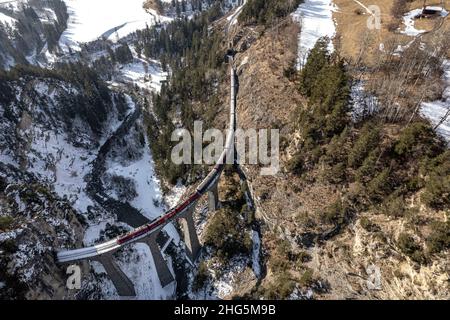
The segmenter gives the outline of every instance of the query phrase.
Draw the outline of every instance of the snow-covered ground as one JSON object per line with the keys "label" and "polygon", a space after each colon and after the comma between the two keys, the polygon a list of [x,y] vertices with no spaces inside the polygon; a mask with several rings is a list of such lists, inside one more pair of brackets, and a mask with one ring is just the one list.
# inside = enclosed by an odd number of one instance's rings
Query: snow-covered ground
{"label": "snow-covered ground", "polygon": [[[299,37],[298,62],[299,69],[306,61],[310,51],[315,45],[318,39],[326,36],[332,39],[336,32],[335,22],[333,18],[333,12],[337,10],[337,6],[330,0],[305,0],[298,8],[293,15],[295,21],[298,21],[301,25],[301,29]],[[333,51],[333,45],[330,40],[329,50]]]}
{"label": "snow-covered ground", "polygon": [[[222,265],[222,263],[215,261],[211,262],[208,266],[209,274],[210,278],[203,288],[198,291],[190,290],[188,293],[189,299],[196,300],[220,300],[229,298],[233,292],[240,279],[239,275],[243,273],[247,270],[249,262],[249,256],[237,255],[229,260],[226,265]],[[210,256],[211,252],[206,252],[206,256]]]}
{"label": "snow-covered ground", "polygon": [[0,12],[0,23],[6,24],[10,26],[13,26],[17,20],[5,14]]}
{"label": "snow-covered ground", "polygon": [[[414,37],[426,32],[426,30],[422,30],[416,29],[415,24],[415,18],[419,16],[422,12],[422,8],[418,8],[420,9],[415,9],[408,12],[403,16],[403,22],[405,26],[405,28],[401,33]],[[448,12],[444,9],[440,7],[426,7],[429,9],[440,11],[440,16],[444,17],[448,15]]]}
{"label": "snow-covered ground", "polygon": [[0,0],[0,6],[1,4],[2,8],[6,8],[5,7],[11,10],[17,10],[19,6],[20,2],[20,1],[2,0]]}
{"label": "snow-covered ground", "polygon": [[[56,134],[52,131],[47,131],[35,126],[32,128],[34,138],[31,148],[32,152],[28,154],[32,165],[29,170],[38,176],[42,176],[43,179],[52,180],[56,192],[59,196],[68,198],[72,203],[75,208],[81,212],[86,213],[88,208],[92,203],[85,192],[86,183],[83,178],[89,173],[92,168],[90,163],[94,158],[93,154],[86,151],[86,149],[74,147],[72,144],[67,142],[67,138],[65,134]],[[53,158],[53,168],[48,168],[48,160]]]}
{"label": "snow-covered ground", "polygon": [[[143,7],[143,0],[76,0],[64,0],[68,6],[69,16],[68,28],[61,37],[60,44],[63,50],[80,50],[80,44],[92,41],[102,37],[114,41],[124,37],[137,30],[145,28],[154,24],[168,22],[171,18],[159,16],[152,10],[146,11]],[[123,177],[132,180],[136,189],[137,196],[129,203],[139,210],[149,219],[153,219],[161,215],[167,209],[164,204],[160,183],[155,173],[154,164],[149,148],[145,147],[141,158],[136,161],[124,164],[119,161],[108,160],[106,164],[107,174]],[[122,255],[119,264],[121,268],[135,285],[137,299],[163,299],[172,298],[175,290],[175,283],[163,289],[158,278],[152,256],[147,245],[140,244],[131,245]],[[149,91],[159,91],[161,87],[161,82],[166,79],[168,73],[162,72],[159,61],[148,61],[138,57],[132,47],[134,62],[119,67],[118,76],[109,84],[116,87],[119,83],[132,84]],[[87,229],[84,239],[86,245],[92,244],[98,240],[102,232],[106,229],[108,224],[130,229],[127,225],[115,222],[112,218],[104,217],[104,219],[94,223]],[[107,299],[118,299],[117,293],[109,280],[104,277],[100,279],[103,296]],[[181,239],[173,224],[169,224],[164,229],[172,240],[178,243]],[[181,196],[180,192],[174,192],[171,200],[174,204],[178,202]],[[92,264],[97,274],[104,272],[103,267],[97,263]],[[127,96],[131,111],[135,107],[134,102]],[[111,129],[113,133],[116,127],[112,123]],[[162,0],[167,3],[172,0]]]}
{"label": "snow-covered ground", "polygon": [[[167,208],[164,206],[160,180],[156,176],[153,159],[149,149],[146,147],[142,158],[125,166],[116,162],[108,162],[106,166],[108,167],[107,173],[113,175],[122,177],[133,180],[136,188],[137,197],[131,201],[131,205],[141,211],[143,215],[152,220],[163,214]],[[173,238],[177,243],[179,240],[179,236],[173,224],[169,224],[164,228],[172,239]],[[146,146],[148,145],[147,137],[146,139]]]}
{"label": "snow-covered ground", "polygon": [[[174,282],[164,288],[162,287],[157,274],[155,265],[149,248],[146,244],[138,243],[133,245],[127,250],[130,254],[127,254],[127,261],[119,262],[119,266],[134,284],[136,292],[136,298],[139,300],[156,300],[169,299],[174,297],[176,286]],[[174,275],[174,273],[169,262],[169,268]]]}
{"label": "snow-covered ground", "polygon": [[[97,39],[103,36],[113,41],[121,38],[139,29],[143,29],[156,23],[170,21],[171,18],[160,16],[153,10],[146,10],[143,8],[144,0],[64,0],[68,8],[69,16],[68,27],[61,37],[60,44],[63,49],[71,48],[77,50],[80,43],[86,43]],[[168,2],[172,0],[163,0],[163,2]]]}
{"label": "snow-covered ground", "polygon": [[[450,60],[446,60],[443,64],[444,73],[443,77],[446,87],[443,94],[442,99],[432,102],[427,102],[422,104],[421,114],[430,120],[433,125],[439,124],[441,120],[444,116],[450,112]],[[447,142],[450,146],[450,116],[448,116],[446,121],[445,121],[437,128],[437,133],[441,135]]]}
{"label": "snow-covered ground", "polygon": [[[29,171],[34,173],[48,183],[53,184],[56,192],[59,196],[64,197],[71,201],[74,207],[81,212],[86,213],[88,206],[93,204],[85,192],[86,183],[83,178],[91,171],[92,167],[91,163],[95,157],[93,151],[82,147],[75,147],[73,143],[70,143],[68,135],[62,130],[55,129],[51,130],[36,124],[27,128],[22,128],[32,139],[27,154],[29,166]],[[56,108],[58,105],[57,101],[60,93],[56,94],[50,86],[44,82],[39,82],[35,84],[35,91],[38,96],[47,97],[47,108]],[[89,145],[91,141],[82,123],[78,120],[74,119],[73,124],[74,128],[80,128],[76,143],[84,146]],[[118,119],[112,115],[110,120],[111,126],[117,126]],[[66,91],[77,91],[73,88],[65,88]]]}
{"label": "snow-covered ground", "polygon": [[228,17],[227,18],[227,19],[229,23],[229,27],[230,27],[236,24],[238,20],[237,20],[241,12],[247,1],[248,0],[243,0],[243,4],[236,8],[235,12]]}
{"label": "snow-covered ground", "polygon": [[[445,60],[442,66],[444,71],[443,80],[446,87],[441,99],[433,102],[428,102],[422,103],[421,110],[421,114],[428,119],[435,126],[439,125],[436,132],[441,135],[450,145],[450,116],[448,116],[450,110],[450,60]],[[422,13],[422,8],[412,10],[404,15],[403,20],[406,29],[400,32],[412,37],[417,37],[426,32],[426,30],[418,30],[415,26],[415,18]],[[439,11],[440,17],[446,17],[449,12],[441,7],[434,7],[428,6],[427,9]],[[399,54],[415,40],[412,41],[404,47],[399,46],[396,53]],[[447,120],[442,123],[442,119],[447,115]]]}
{"label": "snow-covered ground", "polygon": [[148,61],[144,59],[136,57],[138,55],[134,53],[134,62],[121,66],[119,71],[120,75],[116,80],[110,83],[114,85],[118,83],[115,82],[120,82],[131,83],[138,86],[140,89],[144,89],[150,91],[159,92],[161,89],[162,81],[167,80],[168,73],[163,71],[161,65],[159,61],[153,60]]}
{"label": "snow-covered ground", "polygon": [[425,32],[427,31],[425,30],[419,30],[415,28],[415,17],[417,17],[422,11],[422,9],[415,9],[405,14],[403,18],[403,22],[405,26],[405,30],[404,30],[400,32],[409,36],[416,36]]}
{"label": "snow-covered ground", "polygon": [[379,108],[379,104],[378,99],[374,96],[366,92],[365,87],[364,89],[365,84],[365,80],[359,80],[352,84],[350,96],[352,103],[353,108],[352,109],[352,119],[355,123],[374,113]]}
{"label": "snow-covered ground", "polygon": [[254,230],[252,230],[252,241],[253,245],[252,258],[252,268],[254,273],[257,278],[260,278],[261,274],[260,256],[261,252],[261,241],[260,236],[258,232]]}
{"label": "snow-covered ground", "polygon": [[[139,210],[148,218],[152,220],[164,213],[170,204],[166,208],[163,198],[160,181],[156,175],[153,159],[146,139],[142,156],[137,160],[124,163],[109,158],[106,163],[106,174],[122,177],[133,181],[137,196],[129,203],[134,207]],[[119,257],[119,266],[134,284],[136,292],[136,299],[172,299],[175,291],[175,283],[162,289],[152,255],[147,245],[138,243],[128,247]],[[84,239],[85,245],[91,245],[97,242],[102,232],[111,224],[127,230],[132,230],[128,225],[116,222],[113,218],[104,217],[90,225],[85,234]],[[113,285],[107,277],[99,277],[100,286],[104,299],[119,299]],[[180,243],[180,237],[174,225],[169,223],[164,229],[173,242]],[[104,269],[99,263],[92,263],[93,267],[96,274],[104,274]],[[136,106],[130,97],[126,96],[130,110],[134,110]],[[180,193],[174,191],[173,202],[177,203],[181,197]],[[168,265],[173,274],[172,266],[168,257]],[[111,197],[116,198],[113,191]]]}

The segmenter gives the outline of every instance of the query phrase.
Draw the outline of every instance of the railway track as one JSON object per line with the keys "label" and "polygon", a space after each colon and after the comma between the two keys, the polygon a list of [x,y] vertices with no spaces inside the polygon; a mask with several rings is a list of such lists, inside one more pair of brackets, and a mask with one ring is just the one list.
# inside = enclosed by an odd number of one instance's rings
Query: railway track
{"label": "railway track", "polygon": [[97,257],[117,250],[124,246],[129,245],[160,231],[165,225],[179,218],[194,207],[200,198],[213,188],[223,172],[227,160],[232,156],[234,162],[234,145],[236,125],[236,99],[238,87],[236,70],[233,64],[235,60],[230,55],[231,65],[231,92],[230,115],[230,121],[227,133],[227,138],[225,147],[217,163],[209,174],[189,196],[186,200],[166,212],[155,220],[114,239],[94,246],[80,249],[57,252],[57,258],[59,263],[64,263],[87,259]]}

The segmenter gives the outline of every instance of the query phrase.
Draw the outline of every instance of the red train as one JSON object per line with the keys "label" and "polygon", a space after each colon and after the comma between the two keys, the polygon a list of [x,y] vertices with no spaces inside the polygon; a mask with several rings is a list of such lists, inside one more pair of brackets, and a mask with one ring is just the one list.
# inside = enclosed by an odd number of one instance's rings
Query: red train
{"label": "red train", "polygon": [[173,219],[178,215],[184,212],[189,206],[194,204],[201,196],[197,191],[193,194],[186,200],[177,207],[170,210],[162,216],[150,223],[134,230],[127,234],[117,240],[120,245],[124,244],[131,241],[135,240],[145,235],[154,230],[162,225],[164,225],[169,221]]}
{"label": "red train", "polygon": [[[228,135],[227,141],[227,145],[220,157],[218,162],[213,169],[197,188],[195,192],[185,201],[150,223],[134,230],[123,236],[118,238],[117,242],[121,245],[135,240],[146,235],[159,227],[164,225],[175,218],[179,215],[185,212],[186,209],[195,204],[198,199],[208,191],[210,187],[214,184],[224,168],[226,158],[228,154],[228,149],[232,148],[228,144],[234,141],[235,119],[235,111],[232,106],[231,115],[231,121],[229,130],[233,133]],[[233,83],[234,85],[236,76],[234,68],[232,71]]]}

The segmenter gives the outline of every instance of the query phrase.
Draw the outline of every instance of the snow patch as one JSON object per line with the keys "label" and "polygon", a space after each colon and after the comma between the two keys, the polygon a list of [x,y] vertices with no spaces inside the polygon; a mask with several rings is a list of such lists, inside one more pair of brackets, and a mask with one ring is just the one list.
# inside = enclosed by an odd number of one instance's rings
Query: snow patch
{"label": "snow patch", "polygon": [[[335,22],[333,19],[333,12],[337,11],[337,6],[330,0],[305,0],[305,2],[301,4],[293,15],[294,20],[300,23],[301,27],[299,38],[298,61],[298,68],[301,68],[305,64],[311,50],[315,45],[318,39],[326,36],[332,39],[335,35],[336,31]],[[333,51],[334,49],[332,41],[330,41],[329,50]]]}
{"label": "snow patch", "polygon": [[61,37],[60,44],[64,51],[69,51],[69,48],[76,50],[80,50],[79,44],[93,41],[102,37],[112,40],[118,40],[139,29],[143,29],[156,23],[161,23],[172,20],[171,18],[160,16],[153,10],[145,10],[143,6],[144,0],[128,0],[125,2],[121,0],[64,0],[68,8],[69,16],[68,27]]}
{"label": "snow patch", "polygon": [[[443,94],[442,99],[437,101],[431,102],[422,103],[421,111],[422,115],[429,119],[434,126],[440,124],[437,129],[437,133],[441,135],[446,141],[450,145],[450,83],[450,60],[445,60],[443,64],[444,73],[443,77],[446,87]],[[447,114],[447,119],[440,125],[441,119]]]}
{"label": "snow patch", "polygon": [[257,278],[260,278],[261,274],[260,256],[261,248],[261,240],[258,232],[254,230],[252,230],[252,241],[253,245],[252,260],[252,266],[254,273]]}
{"label": "snow patch", "polygon": [[374,96],[366,92],[364,87],[365,83],[363,80],[356,81],[352,86],[350,95],[352,103],[353,108],[352,109],[352,118],[355,123],[374,113],[379,109],[379,103],[378,99]]}
{"label": "snow patch", "polygon": [[422,9],[415,9],[405,14],[403,18],[403,22],[405,26],[405,30],[404,30],[400,32],[409,36],[417,36],[427,31],[425,30],[419,30],[415,28],[415,18],[422,13]]}
{"label": "snow patch", "polygon": [[[408,12],[403,16],[403,22],[405,26],[405,30],[401,31],[402,34],[405,34],[409,36],[415,37],[428,31],[424,30],[420,30],[416,29],[415,24],[415,19],[421,15],[423,11],[423,9],[419,8],[421,9],[415,9]],[[441,7],[429,6],[427,6],[427,9],[431,10],[438,11],[441,17],[445,17],[449,14],[446,10]]]}
{"label": "snow patch", "polygon": [[85,192],[86,183],[83,178],[91,171],[92,167],[91,163],[95,158],[93,154],[82,148],[78,148],[67,142],[67,138],[65,134],[60,134],[40,128],[38,125],[32,128],[33,134],[33,140],[31,148],[33,152],[29,154],[29,159],[32,163],[29,170],[44,179],[53,183],[56,193],[63,198],[66,197],[72,202],[74,207],[81,212],[87,212],[87,207],[93,204]]}
{"label": "snow patch", "polygon": [[84,243],[86,246],[90,246],[95,244],[96,242],[100,237],[101,232],[105,230],[107,226],[108,223],[113,224],[114,224],[114,222],[111,218],[107,221],[103,221],[98,224],[93,224],[88,227],[85,232],[84,239]]}
{"label": "snow patch", "polygon": [[132,83],[138,86],[139,88],[148,90],[150,91],[159,92],[161,89],[162,82],[167,79],[168,73],[163,71],[160,64],[154,60],[147,61],[143,59],[136,58],[134,62],[123,66],[120,71],[122,76],[120,80],[124,81],[126,83]]}
{"label": "snow patch", "polygon": [[228,17],[227,16],[227,21],[229,21],[229,25],[230,27],[236,24],[237,24],[238,18],[241,12],[247,1],[248,0],[244,0],[244,2],[238,7],[237,8],[233,14]]}
{"label": "snow patch", "polygon": [[17,21],[17,20],[1,12],[0,13],[0,22],[6,24],[10,26],[14,26]]}
{"label": "snow patch", "polygon": [[127,259],[130,261],[124,262],[119,262],[120,267],[133,283],[136,291],[136,297],[140,300],[161,300],[171,298],[173,298],[173,294],[175,290],[175,283],[170,284],[164,288],[162,287],[156,271],[156,267],[153,260],[150,249],[146,244],[137,243],[130,246],[130,254],[127,253]]}

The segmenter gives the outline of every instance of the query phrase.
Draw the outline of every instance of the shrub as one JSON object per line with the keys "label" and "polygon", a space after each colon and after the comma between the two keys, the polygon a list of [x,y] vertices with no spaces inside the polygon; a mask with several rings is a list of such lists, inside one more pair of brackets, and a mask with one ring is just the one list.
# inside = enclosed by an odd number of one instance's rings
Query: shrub
{"label": "shrub", "polygon": [[245,230],[244,222],[242,220],[242,224],[237,214],[228,209],[221,209],[214,214],[206,230],[204,240],[206,245],[210,246],[216,250],[219,257],[223,259],[227,260],[238,254],[249,254],[252,249],[252,241],[249,235]]}
{"label": "shrub", "polygon": [[401,18],[406,11],[407,9],[407,4],[408,0],[394,0],[393,7],[392,5],[391,12],[392,16],[396,18]]}
{"label": "shrub", "polygon": [[387,30],[390,32],[395,32],[397,31],[399,27],[399,23],[396,21],[394,21],[387,24]]}
{"label": "shrub", "polygon": [[413,123],[403,130],[399,138],[394,147],[394,151],[397,155],[402,157],[407,156],[413,154],[417,157],[418,155],[427,154],[430,148],[434,143],[433,142],[434,134],[432,128],[427,124],[420,122],[418,123]]}
{"label": "shrub", "polygon": [[307,252],[305,251],[301,251],[298,255],[298,257],[297,257],[300,262],[305,263],[310,262],[312,259],[311,255]]}
{"label": "shrub", "polygon": [[112,225],[108,223],[107,224],[104,231],[103,229],[100,233],[100,240],[102,241],[106,240],[113,239],[125,233],[127,231],[121,226]]}
{"label": "shrub", "polygon": [[12,217],[8,216],[0,216],[0,231],[4,231],[8,230],[11,226],[14,220]]}
{"label": "shrub", "polygon": [[395,217],[404,217],[406,212],[408,211],[408,208],[406,207],[406,203],[403,196],[397,196],[393,195],[395,196],[388,197],[384,202],[382,206],[382,210],[385,215]]}
{"label": "shrub", "polygon": [[338,163],[325,171],[324,176],[325,179],[329,182],[334,184],[338,184],[343,182],[344,180],[345,182],[346,174],[346,165],[343,163]]}
{"label": "shrub", "polygon": [[349,153],[348,162],[351,167],[356,168],[360,166],[372,150],[377,147],[380,137],[380,132],[378,127],[371,123],[367,123],[362,129],[359,137],[355,143],[352,149]]}
{"label": "shrub", "polygon": [[376,171],[376,164],[378,156],[377,157],[378,152],[377,150],[373,150],[366,158],[356,172],[356,178],[358,182],[362,182],[363,183],[367,179],[369,180],[373,178],[373,176]]}
{"label": "shrub", "polygon": [[361,227],[367,231],[370,232],[374,232],[379,230],[379,227],[368,218],[366,217],[362,217],[360,220]]}
{"label": "shrub", "polygon": [[380,200],[391,190],[390,181],[390,169],[386,168],[374,178],[370,181],[366,189],[367,189],[367,194],[371,199],[376,200]]}
{"label": "shrub", "polygon": [[434,158],[430,159],[424,163],[422,170],[422,174],[429,177],[425,183],[425,191],[422,197],[423,201],[429,206],[436,209],[444,209],[449,208],[450,204],[450,151],[447,151]]}
{"label": "shrub", "polygon": [[425,204],[432,208],[439,210],[444,210],[450,208],[450,151],[448,150],[433,158],[426,157],[421,166],[421,174],[428,177],[425,180],[424,185],[425,189],[422,198]]}
{"label": "shrub", "polygon": [[296,285],[294,281],[290,278],[289,274],[277,274],[273,282],[266,287],[262,289],[262,293],[265,298],[271,300],[283,300],[287,299],[291,295],[294,290]]}
{"label": "shrub", "polygon": [[442,209],[450,207],[450,175],[444,176],[440,176],[434,173],[432,173],[429,179],[425,185],[425,191],[422,196],[423,201],[429,206],[436,209]]}
{"label": "shrub", "polygon": [[0,248],[6,252],[7,253],[12,254],[16,252],[17,250],[17,244],[11,239],[9,239],[0,243]]}
{"label": "shrub", "polygon": [[7,186],[7,182],[5,178],[1,177],[0,178],[0,192],[4,192],[4,190],[5,190]]}
{"label": "shrub", "polygon": [[332,224],[340,225],[340,224],[344,223],[345,220],[349,211],[349,209],[347,205],[342,203],[343,202],[339,200],[330,206],[323,212],[322,219],[325,223]]}
{"label": "shrub", "polygon": [[245,219],[246,225],[249,226],[253,225],[255,223],[256,219],[255,215],[255,211],[250,208],[249,207],[247,204],[244,204],[241,209],[241,214]]}
{"label": "shrub", "polygon": [[441,251],[450,249],[450,221],[445,222],[434,222],[432,225],[432,231],[431,235],[427,239],[427,246],[430,253],[440,253]]}
{"label": "shrub", "polygon": [[312,269],[308,268],[307,268],[299,280],[299,284],[304,287],[306,287],[311,286],[314,282],[314,273]]}
{"label": "shrub", "polygon": [[304,158],[302,154],[301,153],[297,153],[289,160],[286,167],[287,171],[296,174],[301,174],[303,170],[304,164]]}
{"label": "shrub", "polygon": [[208,269],[207,265],[205,261],[201,261],[199,265],[196,276],[193,283],[193,291],[197,291],[204,287],[205,285],[208,281],[210,276],[209,275]]}
{"label": "shrub", "polygon": [[118,199],[123,202],[128,202],[134,200],[138,195],[136,189],[136,184],[134,180],[126,177],[115,175],[107,175],[105,178],[105,183],[109,186],[114,190],[116,194]]}
{"label": "shrub", "polygon": [[294,81],[298,73],[296,68],[296,64],[297,62],[295,58],[289,65],[286,69],[284,69],[283,73],[285,77],[289,79],[290,81]]}
{"label": "shrub", "polygon": [[405,233],[401,233],[399,237],[397,243],[398,246],[402,253],[403,253],[408,256],[414,261],[420,264],[424,264],[426,262],[426,258],[423,251],[422,247],[417,243],[416,242],[413,237]]}
{"label": "shrub", "polygon": [[290,246],[289,242],[285,241],[278,241],[275,249],[271,255],[269,259],[269,265],[271,269],[274,273],[286,273],[289,268],[290,264],[289,256],[290,254]]}

